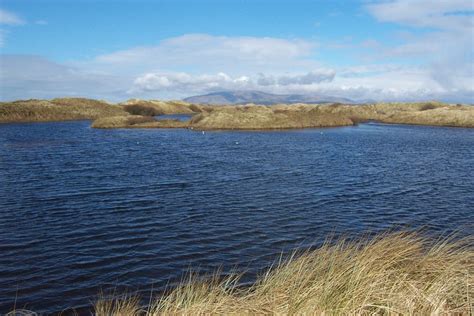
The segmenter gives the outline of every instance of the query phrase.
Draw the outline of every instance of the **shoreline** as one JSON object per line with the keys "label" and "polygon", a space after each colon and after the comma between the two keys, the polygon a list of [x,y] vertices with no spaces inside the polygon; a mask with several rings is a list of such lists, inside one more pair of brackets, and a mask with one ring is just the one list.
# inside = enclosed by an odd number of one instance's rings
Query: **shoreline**
{"label": "shoreline", "polygon": [[[208,276],[189,273],[178,285],[154,295],[145,303],[138,295],[131,293],[112,293],[108,295],[99,293],[90,309],[98,316],[133,316],[224,314],[311,314],[315,312],[334,314],[384,314],[390,311],[400,314],[469,314],[472,310],[470,299],[474,294],[472,286],[474,270],[474,251],[471,237],[457,239],[454,235],[442,237],[424,237],[418,232],[401,231],[397,232],[390,231],[370,237],[366,235],[353,240],[342,238],[333,240],[329,236],[322,245],[314,249],[300,249],[288,254],[284,260],[276,258],[275,264],[249,285],[243,286],[239,283],[242,273],[223,277],[217,272]],[[88,308],[69,308],[71,314]]]}
{"label": "shoreline", "polygon": [[[333,104],[316,105],[310,104],[279,104],[270,106],[253,104],[233,106],[227,105],[210,105],[192,104],[180,101],[132,100],[123,103],[111,104],[102,101],[78,98],[47,100],[32,100],[8,102],[0,102],[0,124],[15,123],[52,122],[90,120],[92,128],[110,129],[119,128],[186,128],[200,131],[227,130],[231,131],[246,130],[260,131],[267,130],[284,130],[352,126],[369,121],[387,124],[394,124],[474,128],[474,105],[453,105],[436,102],[402,103],[381,103],[357,105]],[[188,121],[170,119],[161,120],[154,117],[168,114],[181,114],[192,115]]]}

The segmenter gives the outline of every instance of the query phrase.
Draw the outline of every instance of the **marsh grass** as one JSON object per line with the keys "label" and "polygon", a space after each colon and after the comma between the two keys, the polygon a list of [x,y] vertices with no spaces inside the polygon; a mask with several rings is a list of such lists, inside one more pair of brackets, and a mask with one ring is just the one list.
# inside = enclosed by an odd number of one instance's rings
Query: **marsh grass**
{"label": "marsh grass", "polygon": [[[152,108],[160,114],[191,114],[199,111],[197,110],[201,107],[197,105],[191,108],[191,104],[183,101],[171,101],[149,100],[132,99],[120,104],[125,107],[130,106],[139,106],[145,108]],[[139,115],[144,115],[143,113]]]}
{"label": "marsh grass", "polygon": [[129,113],[133,115],[152,116],[162,115],[164,113],[163,112],[156,108],[151,106],[136,104],[130,104],[124,106],[124,110]]}
{"label": "marsh grass", "polygon": [[[49,100],[28,100],[8,102],[0,102],[0,123],[11,122],[28,122],[82,120],[99,120],[91,126],[102,128],[180,128],[191,127],[198,130],[253,130],[292,129],[326,127],[346,126],[368,121],[376,121],[385,123],[464,127],[474,127],[474,106],[458,105],[451,105],[438,102],[418,103],[383,103],[359,105],[332,104],[326,105],[295,104],[289,105],[282,104],[270,106],[251,104],[239,106],[216,106],[192,104],[181,101],[140,100],[134,99],[118,105],[110,104],[104,101],[81,98],[62,98]],[[196,114],[187,124],[171,121],[161,122],[145,121],[138,123],[116,118],[122,116],[152,116],[164,114]],[[107,122],[107,127],[103,127],[103,122]]]}
{"label": "marsh grass", "polygon": [[128,114],[120,106],[109,104],[103,101],[80,98],[61,98],[63,99],[43,100],[27,100],[8,102],[0,102],[0,122],[33,122],[52,121],[83,120],[96,119],[102,117],[116,116]]}
{"label": "marsh grass", "polygon": [[135,296],[106,301],[99,299],[95,306],[97,315],[148,315],[237,315],[260,314],[293,315],[472,315],[474,256],[472,238],[457,240],[446,238],[433,241],[414,233],[399,232],[353,241],[342,239],[334,242],[330,240],[317,249],[295,253],[284,261],[279,261],[256,281],[254,285],[246,288],[239,287],[239,275],[222,278],[217,274],[206,280],[192,275],[174,289],[150,302],[146,308],[140,309],[140,302]]}
{"label": "marsh grass", "polygon": [[151,116],[131,115],[126,116],[116,116],[100,118],[96,120],[92,123],[92,127],[95,128],[107,129],[112,128],[129,128],[139,124],[155,122],[157,121]]}

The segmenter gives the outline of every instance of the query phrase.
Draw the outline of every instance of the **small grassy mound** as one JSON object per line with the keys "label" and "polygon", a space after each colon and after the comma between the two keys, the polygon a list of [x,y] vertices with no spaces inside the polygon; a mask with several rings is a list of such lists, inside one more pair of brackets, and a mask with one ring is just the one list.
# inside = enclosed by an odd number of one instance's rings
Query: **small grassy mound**
{"label": "small grassy mound", "polygon": [[204,111],[192,118],[190,124],[193,128],[205,130],[230,129],[253,130],[284,129],[343,126],[352,125],[354,124],[348,117],[324,113],[316,111],[317,106],[295,107],[291,106],[281,107],[275,107],[251,105],[245,106],[228,106],[214,107],[212,111]]}
{"label": "small grassy mound", "polygon": [[[164,114],[192,114],[194,111],[190,107],[191,104],[181,101],[168,101],[148,100],[132,99],[120,104],[126,107],[132,105],[145,107],[154,109],[159,112],[159,115]],[[193,108],[195,110],[199,108],[199,105]]]}
{"label": "small grassy mound", "polygon": [[155,116],[164,114],[163,112],[158,109],[154,107],[140,104],[130,104],[124,106],[124,110],[129,113],[133,115],[150,116]]}
{"label": "small grassy mound", "polygon": [[191,277],[181,285],[155,300],[146,308],[140,307],[138,297],[133,297],[111,300],[100,299],[95,305],[96,315],[149,315],[247,315],[251,314],[296,315],[472,315],[473,309],[472,303],[474,278],[474,252],[472,238],[456,241],[445,239],[435,241],[421,237],[417,234],[401,232],[381,235],[375,238],[352,241],[327,242],[318,249],[294,255],[266,273],[250,288],[238,287],[238,276],[221,279],[216,276],[206,280],[198,277]]}
{"label": "small grassy mound", "polygon": [[92,123],[92,127],[95,128],[107,129],[114,128],[128,128],[137,125],[145,123],[155,122],[156,121],[153,117],[137,115],[131,115],[127,116],[117,116],[100,118],[96,120]]}
{"label": "small grassy mound", "polygon": [[24,100],[9,102],[0,102],[0,123],[13,122],[33,122],[56,121],[79,120],[88,120],[103,117],[124,115],[128,114],[119,106],[110,104],[102,101],[80,98],[62,98],[64,99],[42,100]]}
{"label": "small grassy mound", "polygon": [[189,127],[188,122],[184,122],[177,120],[162,120],[156,121],[153,117],[149,116],[135,115],[131,115],[127,116],[119,116],[99,118],[93,122],[91,127],[96,128],[104,129],[123,128],[185,128]]}

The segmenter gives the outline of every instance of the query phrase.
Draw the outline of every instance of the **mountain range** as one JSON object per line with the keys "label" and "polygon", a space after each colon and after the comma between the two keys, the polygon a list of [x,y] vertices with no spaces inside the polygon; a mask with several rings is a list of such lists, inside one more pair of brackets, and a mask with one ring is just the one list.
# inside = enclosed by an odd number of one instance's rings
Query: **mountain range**
{"label": "mountain range", "polygon": [[354,103],[354,101],[346,98],[336,97],[331,96],[313,95],[287,94],[284,95],[267,93],[259,91],[221,91],[207,94],[188,97],[183,99],[185,101],[190,103],[207,104],[244,104],[251,103],[268,105],[277,104],[308,103],[306,104],[334,103]]}

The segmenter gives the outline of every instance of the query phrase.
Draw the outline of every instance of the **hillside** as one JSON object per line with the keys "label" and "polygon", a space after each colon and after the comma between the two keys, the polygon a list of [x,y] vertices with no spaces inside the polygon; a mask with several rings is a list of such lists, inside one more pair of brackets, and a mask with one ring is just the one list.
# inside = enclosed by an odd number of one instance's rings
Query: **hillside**
{"label": "hillside", "polygon": [[278,104],[286,104],[303,103],[310,104],[333,103],[355,103],[349,99],[330,96],[308,95],[288,94],[286,95],[272,94],[259,91],[222,91],[220,92],[216,92],[203,95],[194,96],[183,99],[185,102],[199,104],[209,104],[213,105],[224,104],[246,104],[250,103],[267,105]]}

